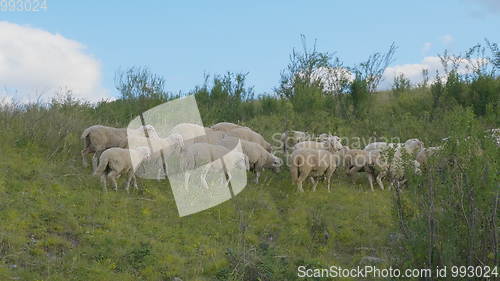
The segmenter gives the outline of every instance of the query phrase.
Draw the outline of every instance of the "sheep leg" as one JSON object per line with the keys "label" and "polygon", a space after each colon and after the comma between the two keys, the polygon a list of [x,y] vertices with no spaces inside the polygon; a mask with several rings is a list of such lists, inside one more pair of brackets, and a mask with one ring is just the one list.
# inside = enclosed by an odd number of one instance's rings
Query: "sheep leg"
{"label": "sheep leg", "polygon": [[137,180],[134,172],[133,177],[133,184],[135,189],[138,190]]}
{"label": "sheep leg", "polygon": [[256,175],[255,182],[257,184],[259,184],[260,171],[256,171]]}
{"label": "sheep leg", "polygon": [[374,192],[373,181],[373,175],[370,173],[367,174],[370,186],[372,192]]}
{"label": "sheep leg", "polygon": [[311,178],[310,178],[313,185],[312,191],[315,192],[316,190],[316,188],[319,182],[319,180],[317,181],[316,182],[312,176]]}
{"label": "sheep leg", "polygon": [[112,183],[114,187],[115,191],[118,191],[117,178],[117,173],[115,171],[111,171],[108,175],[108,180],[109,178]]}
{"label": "sheep leg", "polygon": [[161,180],[162,169],[160,168],[158,168],[157,177],[156,175],[157,182],[160,182]]}
{"label": "sheep leg", "polygon": [[384,190],[384,186],[381,179],[382,179],[383,175],[384,174],[379,174],[376,178],[377,183],[378,183],[380,188],[382,189],[380,190]]}
{"label": "sheep leg", "polygon": [[85,148],[85,149],[81,151],[82,161],[83,167],[87,168],[88,167],[87,154],[89,153],[88,148]]}
{"label": "sheep leg", "polygon": [[335,171],[335,169],[330,169],[327,173],[326,177],[327,183],[327,187],[329,193],[331,189],[331,180],[332,176]]}
{"label": "sheep leg", "polygon": [[184,175],[184,187],[186,192],[189,191],[188,188],[190,178],[190,174],[189,172],[185,172]]}
{"label": "sheep leg", "polygon": [[310,171],[306,170],[302,170],[304,171],[301,171],[299,177],[297,179],[299,192],[304,192],[304,189],[302,187],[302,183],[305,181],[308,176]]}
{"label": "sheep leg", "polygon": [[130,184],[134,176],[134,174],[133,169],[130,169],[127,181],[126,182],[125,188],[127,192],[128,194],[129,192],[129,190]]}
{"label": "sheep leg", "polygon": [[302,186],[302,181],[300,180],[298,180],[297,183],[298,192],[304,192],[304,190]]}
{"label": "sheep leg", "polygon": [[204,174],[200,175],[200,180],[202,184],[203,187],[208,190],[209,188],[209,186],[206,180],[206,175],[207,174],[203,175]]}
{"label": "sheep leg", "polygon": [[224,178],[221,178],[221,185],[224,184],[224,186],[224,188],[226,188],[231,180],[232,178],[232,176],[230,172],[228,170],[226,174],[227,178],[225,182],[225,184],[224,182]]}
{"label": "sheep leg", "polygon": [[94,153],[92,160],[92,166],[94,172],[97,168],[100,157],[102,153],[102,151],[98,151]]}
{"label": "sheep leg", "polygon": [[103,174],[101,177],[101,182],[103,186],[104,191],[107,192],[107,184],[106,175]]}

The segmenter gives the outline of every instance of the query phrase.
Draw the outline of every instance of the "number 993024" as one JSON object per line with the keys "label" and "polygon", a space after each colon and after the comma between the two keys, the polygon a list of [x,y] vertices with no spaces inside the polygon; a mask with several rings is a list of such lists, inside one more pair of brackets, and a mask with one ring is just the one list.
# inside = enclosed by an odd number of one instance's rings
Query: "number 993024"
{"label": "number 993024", "polygon": [[47,0],[0,0],[0,12],[36,12],[47,11],[48,7],[47,4]]}
{"label": "number 993024", "polygon": [[498,270],[497,266],[489,267],[491,266],[452,266],[451,269],[451,277],[455,278],[458,277],[465,278],[463,277],[474,278],[490,278],[494,277],[497,278],[498,276]]}

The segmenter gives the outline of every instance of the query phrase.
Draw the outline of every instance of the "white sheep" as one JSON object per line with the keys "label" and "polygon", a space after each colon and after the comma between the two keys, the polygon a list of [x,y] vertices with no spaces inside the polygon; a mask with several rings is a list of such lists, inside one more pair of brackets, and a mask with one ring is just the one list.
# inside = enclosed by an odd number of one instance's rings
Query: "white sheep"
{"label": "white sheep", "polygon": [[92,164],[93,164],[93,171],[97,166],[97,162],[100,157],[100,155],[105,149],[113,147],[128,148],[127,135],[145,136],[145,129],[151,138],[155,138],[159,137],[152,125],[141,126],[137,129],[117,128],[99,125],[94,125],[84,130],[81,137],[84,144],[83,150],[81,151],[83,166],[87,167],[88,165],[86,157],[89,154],[94,153]]}
{"label": "white sheep", "polygon": [[132,149],[127,149],[115,147],[110,148],[102,152],[99,159],[99,164],[93,174],[100,177],[105,191],[107,191],[107,178],[111,181],[116,192],[118,190],[117,179],[123,174],[128,174],[128,178],[125,187],[128,193],[130,184],[133,180],[134,187],[138,189],[135,175],[135,171],[142,162],[150,157],[150,151],[148,147],[143,146]]}
{"label": "white sheep", "polygon": [[[148,161],[144,161],[142,167],[144,169],[139,171],[139,174],[144,177],[155,176],[157,180],[160,180],[165,173],[167,163],[163,162],[173,153],[179,153],[185,146],[183,137],[179,134],[174,133],[164,138],[159,137],[157,138],[148,138],[137,136],[128,136],[128,147],[133,148],[144,146],[151,148],[151,156]],[[150,171],[155,171],[156,174],[152,174],[148,175],[148,170],[151,169]]]}
{"label": "white sheep", "polygon": [[366,151],[374,151],[378,150],[382,151],[386,150],[390,148],[394,149],[396,154],[398,154],[398,155],[402,153],[402,149],[405,149],[407,154],[414,155],[424,148],[423,142],[417,139],[409,139],[404,143],[397,143],[377,142],[371,143],[367,145],[364,149]]}
{"label": "white sheep", "polygon": [[294,150],[291,156],[291,160],[290,171],[293,183],[297,184],[297,188],[299,192],[304,192],[302,185],[305,180],[309,177],[313,184],[312,191],[316,191],[316,187],[319,181],[319,179],[315,182],[314,178],[325,177],[327,182],[327,186],[328,192],[330,192],[331,178],[337,167],[337,160],[332,153],[321,149],[316,149],[302,148]]}
{"label": "white sheep", "polygon": [[263,136],[258,133],[247,127],[239,127],[241,128],[237,128],[227,131],[226,133],[232,136],[245,140],[256,143],[260,145],[266,150],[271,153],[272,149],[272,148],[271,144],[266,141]]}
{"label": "white sheep", "polygon": [[386,174],[389,178],[390,182],[389,191],[395,183],[398,187],[404,184],[407,180],[405,177],[405,166],[409,164],[415,174],[421,174],[420,163],[415,160],[411,160],[407,161],[402,158],[401,154],[394,153],[391,157],[390,155],[390,151],[384,150],[386,151],[379,151],[380,155],[379,167],[383,167],[385,176]]}
{"label": "white sheep", "polygon": [[225,132],[216,130],[210,128],[206,128],[197,124],[187,123],[180,123],[174,127],[170,130],[169,134],[180,134],[183,138],[186,145],[197,143],[207,143],[216,144],[219,140],[227,135]]}
{"label": "white sheep", "polygon": [[255,182],[258,184],[260,175],[263,169],[272,169],[275,173],[279,172],[281,165],[282,167],[283,162],[280,158],[267,151],[260,145],[256,143],[236,138],[237,137],[229,137],[221,139],[219,144],[229,149],[234,149],[237,145],[239,141],[242,151],[248,158],[249,164],[249,170],[256,174]]}
{"label": "white sheep", "polygon": [[280,137],[281,145],[283,152],[287,152],[289,147],[292,147],[298,143],[304,141],[311,140],[311,136],[307,133],[302,131],[289,130],[284,132],[283,132]]}
{"label": "white sheep", "polygon": [[419,152],[424,148],[424,143],[418,139],[414,138],[412,139],[408,139],[403,145],[403,146],[408,154],[412,155],[416,155]]}
{"label": "white sheep", "polygon": [[294,150],[302,148],[319,149],[327,150],[333,153],[342,149],[342,145],[340,141],[340,138],[336,136],[329,136],[325,138],[321,142],[313,141],[305,141],[297,143],[294,147]]}
{"label": "white sheep", "polygon": [[382,181],[382,179],[386,174],[388,168],[384,162],[380,161],[380,151],[368,151],[356,149],[350,149],[346,146],[345,146],[335,154],[338,160],[338,164],[343,166],[347,170],[347,174],[354,180],[354,176],[356,172],[367,172],[367,176],[369,181],[371,190],[374,191],[373,184],[373,178],[376,177],[376,180],[380,188],[383,190],[384,188]]}
{"label": "white sheep", "polygon": [[205,177],[211,169],[223,170],[225,175],[227,178],[226,185],[232,177],[231,170],[235,168],[240,169],[248,169],[248,160],[243,153],[235,151],[231,151],[223,146],[205,143],[196,143],[185,147],[178,155],[179,163],[179,171],[176,171],[184,174],[184,187],[187,192],[192,171],[203,166],[200,176],[201,183],[207,190],[209,187]]}
{"label": "white sheep", "polygon": [[212,129],[220,131],[227,131],[237,128],[245,127],[240,125],[228,122],[221,122],[209,127]]}
{"label": "white sheep", "polygon": [[416,157],[416,161],[418,161],[421,166],[424,166],[429,158],[443,147],[438,146],[436,147],[428,147],[423,149],[419,152],[417,153]]}

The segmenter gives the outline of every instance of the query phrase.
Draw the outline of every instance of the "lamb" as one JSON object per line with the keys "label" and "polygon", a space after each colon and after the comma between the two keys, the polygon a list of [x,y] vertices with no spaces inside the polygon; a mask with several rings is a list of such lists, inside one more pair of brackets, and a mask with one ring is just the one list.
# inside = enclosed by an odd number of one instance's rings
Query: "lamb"
{"label": "lamb", "polygon": [[290,131],[286,131],[281,135],[280,139],[282,148],[284,153],[286,153],[287,152],[289,147],[292,147],[298,143],[312,139],[308,133],[300,131],[288,130]]}
{"label": "lamb", "polygon": [[[209,188],[206,177],[210,169],[213,168],[220,170],[225,170],[224,172],[227,177],[227,183],[232,177],[230,171],[235,168],[242,169],[248,169],[248,160],[243,154],[236,151],[231,151],[223,146],[205,143],[196,143],[188,146],[180,152],[179,157],[180,169],[178,172],[184,173],[184,187],[186,191],[188,190],[189,182],[192,170],[194,170],[199,167],[204,166],[204,167],[200,175],[201,184],[207,189]],[[221,159],[224,161],[224,165],[219,161],[216,160]]]}
{"label": "lamb", "polygon": [[135,175],[135,171],[140,164],[151,155],[148,147],[142,146],[134,149],[129,149],[114,147],[108,149],[101,153],[99,160],[99,164],[94,173],[95,176],[99,176],[103,185],[104,190],[107,191],[107,179],[111,180],[116,192],[118,190],[117,179],[123,174],[128,174],[128,178],[125,187],[128,194],[130,184],[133,180],[134,187],[138,189]]}
{"label": "lamb", "polygon": [[88,165],[86,157],[89,154],[94,153],[93,162],[92,161],[94,171],[97,166],[97,161],[100,157],[101,154],[105,149],[113,147],[128,148],[127,135],[131,135],[144,136],[146,130],[148,135],[154,138],[159,137],[152,125],[141,126],[137,129],[117,128],[98,125],[94,125],[84,130],[81,137],[84,143],[84,149],[81,151],[83,166],[87,167]]}
{"label": "lamb", "polygon": [[209,127],[212,129],[219,131],[223,131],[225,132],[236,128],[240,128],[243,127],[243,126],[228,122],[221,122]]}
{"label": "lamb", "polygon": [[315,182],[314,178],[322,177],[326,177],[328,193],[330,192],[331,178],[337,167],[337,159],[333,154],[325,150],[319,149],[301,148],[293,151],[291,158],[291,163],[290,170],[293,183],[297,184],[297,188],[299,192],[304,192],[302,185],[304,181],[309,177],[313,184],[312,191],[316,191],[316,187],[319,181]]}
{"label": "lamb", "polygon": [[284,162],[279,158],[267,151],[260,145],[256,143],[236,138],[237,137],[228,137],[220,140],[219,144],[229,149],[233,149],[240,141],[242,152],[248,157],[249,165],[249,171],[255,172],[256,176],[255,181],[258,185],[261,172],[265,167],[271,169],[277,173]]}
{"label": "lamb", "polygon": [[227,134],[244,140],[256,143],[262,146],[266,151],[271,152],[272,148],[271,144],[266,141],[263,137],[263,136],[247,127],[240,127],[242,128],[237,128],[227,131]]}

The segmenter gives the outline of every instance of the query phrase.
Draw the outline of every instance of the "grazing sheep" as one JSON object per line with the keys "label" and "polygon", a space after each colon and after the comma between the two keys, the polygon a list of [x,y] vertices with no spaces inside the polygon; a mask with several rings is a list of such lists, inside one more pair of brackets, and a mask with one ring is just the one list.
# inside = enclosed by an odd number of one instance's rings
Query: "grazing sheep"
{"label": "grazing sheep", "polygon": [[241,128],[237,128],[227,131],[227,134],[244,140],[256,143],[260,145],[266,150],[271,153],[272,149],[272,148],[271,144],[266,141],[263,137],[263,136],[258,133],[247,127],[239,127]]}
{"label": "grazing sheep", "polygon": [[340,142],[340,138],[336,136],[330,136],[326,138],[324,138],[322,142],[312,141],[305,141],[297,143],[294,147],[294,150],[302,148],[319,149],[327,150],[333,153],[340,150],[342,148],[342,144]]}
{"label": "grazing sheep", "polygon": [[224,132],[237,128],[245,127],[233,123],[227,122],[221,122],[209,127],[212,129],[219,131],[224,131]]}
{"label": "grazing sheep", "polygon": [[289,147],[293,147],[298,143],[312,139],[311,138],[311,137],[308,133],[300,131],[289,130],[282,133],[282,134],[280,138],[282,148],[285,153],[287,152]]}
{"label": "grazing sheep", "polygon": [[[165,161],[173,152],[179,153],[184,148],[185,144],[181,135],[174,133],[165,138],[157,137],[159,138],[147,138],[139,136],[128,136],[128,148],[134,148],[144,146],[151,148],[151,157],[141,165],[141,169],[137,172],[140,176],[148,178],[154,176],[159,180],[165,175],[165,171],[167,164]],[[155,171],[155,174],[149,174],[150,171]]]}
{"label": "grazing sheep", "polygon": [[249,165],[249,170],[256,173],[256,177],[255,181],[258,185],[261,172],[265,167],[271,169],[275,172],[278,173],[283,163],[282,160],[264,149],[262,146],[256,143],[240,139],[236,137],[228,137],[220,140],[219,144],[229,149],[233,149],[240,141],[242,152],[248,157]]}
{"label": "grazing sheep", "polygon": [[329,151],[330,149],[330,147],[326,143],[314,141],[303,141],[294,145],[293,150],[308,148],[311,149],[320,149]]}
{"label": "grazing sheep", "polygon": [[374,191],[373,184],[374,175],[379,186],[383,191],[384,187],[381,180],[385,176],[387,168],[384,162],[380,161],[380,153],[377,151],[368,151],[356,149],[349,149],[348,147],[344,147],[336,153],[339,160],[345,168],[347,170],[347,174],[354,180],[354,174],[357,172],[367,172],[367,174],[370,185],[371,190]]}
{"label": "grazing sheep", "polygon": [[327,186],[328,192],[330,192],[331,178],[337,167],[337,159],[333,154],[325,150],[319,149],[302,148],[294,150],[291,156],[291,163],[290,170],[292,178],[292,182],[296,184],[299,192],[304,192],[302,185],[305,180],[309,177],[313,184],[312,191],[316,191],[316,187],[319,181],[320,180],[315,181],[314,178],[325,177],[327,182]]}
{"label": "grazing sheep", "polygon": [[404,148],[407,154],[414,155],[423,149],[424,146],[422,141],[421,141],[417,139],[409,139],[404,143],[395,143],[377,142],[371,143],[367,145],[364,149],[366,151],[376,151],[378,150],[383,151],[388,149],[391,148],[395,149],[396,153],[398,155],[402,153],[402,149]]}
{"label": "grazing sheep", "polygon": [[403,146],[408,154],[412,155],[416,155],[419,152],[424,148],[424,146],[423,142],[418,139],[414,138],[412,139],[408,139],[403,145]]}
{"label": "grazing sheep", "polygon": [[[188,190],[189,182],[192,170],[205,165],[205,166],[200,175],[200,179],[203,186],[207,189],[209,188],[206,177],[211,168],[214,168],[220,170],[225,170],[225,174],[228,178],[227,183],[232,177],[230,171],[234,168],[247,169],[248,159],[243,154],[236,151],[231,151],[223,146],[205,143],[195,143],[184,148],[180,153],[179,157],[180,169],[178,172],[184,173],[184,187],[186,191]],[[223,159],[226,169],[224,169],[223,164],[217,159]]]}
{"label": "grazing sheep", "polygon": [[93,162],[92,161],[94,171],[97,166],[97,162],[100,157],[100,155],[105,149],[113,147],[128,148],[127,135],[145,136],[145,131],[147,131],[148,135],[153,138],[159,137],[152,125],[141,126],[137,129],[117,128],[98,125],[94,125],[84,130],[81,137],[84,143],[84,148],[81,152],[83,164],[84,168],[88,166],[86,156],[91,153],[94,153]]}
{"label": "grazing sheep", "polygon": [[158,137],[158,138],[148,138],[140,136],[128,136],[128,147],[133,148],[144,146],[149,147],[151,144],[151,158],[155,159],[159,157],[162,151],[164,152],[166,157],[175,151],[179,151],[183,149],[185,145],[183,137],[179,134],[174,133],[165,138]]}
{"label": "grazing sheep", "polygon": [[113,147],[106,150],[101,153],[98,166],[94,172],[94,175],[100,177],[105,191],[107,191],[107,179],[111,180],[116,192],[118,190],[117,179],[123,174],[128,174],[128,178],[126,182],[125,188],[129,193],[129,188],[131,181],[133,181],[134,187],[138,189],[135,175],[135,171],[142,162],[150,157],[150,151],[148,147],[141,146],[134,149],[129,149]]}
{"label": "grazing sheep", "polygon": [[417,160],[422,167],[423,167],[427,161],[433,154],[441,149],[441,147],[430,147],[422,149],[420,152],[417,153],[416,158],[416,162]]}
{"label": "grazing sheep", "polygon": [[389,148],[395,148],[399,147],[399,144],[395,143],[379,142],[373,142],[375,143],[371,143],[365,146],[364,150],[366,151],[383,150]]}
{"label": "grazing sheep", "polygon": [[207,143],[216,144],[219,140],[227,135],[225,132],[203,127],[199,125],[190,123],[180,123],[170,130],[170,134],[174,134],[174,133],[178,134],[182,136],[186,145],[197,143]]}
{"label": "grazing sheep", "polygon": [[385,175],[388,175],[390,182],[389,191],[395,182],[398,187],[404,184],[407,180],[405,177],[405,166],[410,165],[413,169],[416,174],[420,174],[421,172],[420,167],[420,163],[415,160],[411,160],[407,162],[402,158],[400,154],[394,154],[391,160],[388,159],[387,151],[379,151],[381,158],[380,156],[379,166],[383,167],[385,171],[384,172]]}

